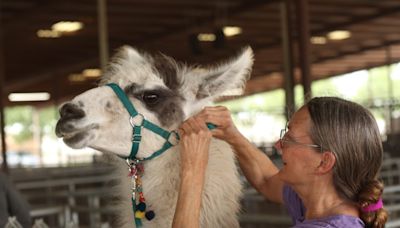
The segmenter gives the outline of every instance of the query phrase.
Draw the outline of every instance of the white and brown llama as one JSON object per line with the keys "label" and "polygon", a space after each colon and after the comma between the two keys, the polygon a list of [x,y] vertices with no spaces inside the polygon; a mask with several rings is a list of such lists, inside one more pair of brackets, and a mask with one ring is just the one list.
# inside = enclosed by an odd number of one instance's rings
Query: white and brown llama
{"label": "white and brown llama", "polygon": [[[178,128],[181,122],[200,111],[204,107],[229,90],[242,89],[249,76],[253,62],[253,51],[249,48],[244,49],[240,55],[228,62],[212,68],[191,67],[178,63],[171,58],[164,55],[151,56],[141,53],[129,46],[123,46],[114,57],[103,76],[99,87],[87,91],[77,96],[71,101],[64,104],[60,109],[60,119],[57,124],[56,132],[59,137],[63,137],[64,143],[73,148],[79,148],[90,147],[100,151],[126,157],[130,154],[132,143],[132,128],[129,114],[113,91],[106,83],[115,83],[123,90],[136,110],[143,115],[145,119],[168,131],[172,131]],[[235,157],[230,146],[221,140],[213,139],[211,143],[205,185],[203,191],[201,215],[200,221],[201,227],[210,228],[225,228],[239,227],[238,218],[239,204],[242,188],[235,162]],[[177,200],[180,178],[180,171],[179,144],[170,148],[160,156],[143,162],[144,166],[144,172],[141,180],[143,193],[146,199],[147,208],[155,212],[155,218],[149,221],[143,219],[142,223],[144,227],[171,227]],[[117,194],[122,199],[118,206],[119,222],[121,227],[135,227],[131,198],[131,178],[127,176],[128,172],[126,162],[122,159],[114,159],[120,168],[118,173],[120,181]],[[149,157],[163,146],[165,139],[148,130],[143,128],[142,137],[136,157],[141,158]]]}

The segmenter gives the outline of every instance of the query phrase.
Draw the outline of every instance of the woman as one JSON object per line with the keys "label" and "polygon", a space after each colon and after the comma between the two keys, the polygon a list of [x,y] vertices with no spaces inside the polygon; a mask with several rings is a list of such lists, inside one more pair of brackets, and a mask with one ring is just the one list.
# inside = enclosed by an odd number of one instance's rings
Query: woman
{"label": "woman", "polygon": [[[200,210],[201,194],[208,157],[208,147],[212,136],[224,140],[232,146],[236,154],[241,168],[244,174],[253,187],[271,201],[285,204],[292,219],[295,227],[383,227],[387,219],[387,213],[383,208],[381,198],[383,186],[377,177],[382,160],[383,152],[380,136],[376,122],[370,112],[358,104],[335,97],[318,97],[311,100],[293,115],[286,128],[282,130],[280,140],[274,145],[282,154],[283,167],[279,170],[268,157],[251,144],[236,128],[233,123],[228,110],[224,107],[207,107],[195,117],[189,119],[182,124],[179,130],[181,137],[181,147],[182,179],[176,212],[173,223],[174,227],[199,227],[199,219]],[[206,122],[215,123],[218,127],[210,132],[205,126]]]}

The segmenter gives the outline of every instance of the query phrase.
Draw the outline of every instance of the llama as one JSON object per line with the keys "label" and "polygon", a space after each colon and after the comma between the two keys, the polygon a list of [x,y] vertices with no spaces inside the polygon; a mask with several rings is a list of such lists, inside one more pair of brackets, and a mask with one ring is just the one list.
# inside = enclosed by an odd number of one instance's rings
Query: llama
{"label": "llama", "polygon": [[[134,107],[145,119],[167,131],[175,131],[184,120],[197,113],[204,107],[230,90],[243,89],[245,83],[249,77],[253,61],[253,53],[251,48],[245,48],[240,55],[224,64],[215,67],[207,68],[196,66],[187,66],[177,62],[171,58],[162,54],[153,56],[140,52],[130,46],[124,46],[117,52],[102,77],[99,87],[87,91],[77,96],[73,100],[62,105],[60,109],[60,118],[56,127],[56,134],[69,146],[76,149],[90,147],[105,153],[126,157],[130,154],[132,143],[132,127],[130,123],[130,115],[111,88],[105,84],[113,83],[119,86],[127,96]],[[242,188],[235,162],[234,153],[228,144],[218,139],[212,139],[210,147],[209,159],[202,199],[202,206],[200,220],[201,227],[211,228],[230,227],[239,227],[238,214],[240,209],[239,204]],[[179,144],[170,148],[158,157],[142,162],[144,170],[141,180],[143,193],[146,198],[147,208],[155,212],[155,217],[151,220],[141,219],[143,227],[171,227],[178,195],[180,176],[180,167]],[[119,227],[135,227],[135,219],[131,200],[132,194],[131,177],[127,176],[127,165],[123,159],[113,159],[117,168],[120,181],[117,187],[119,196],[122,200],[118,203]],[[136,158],[147,158],[164,145],[165,139],[143,127],[142,136]]]}

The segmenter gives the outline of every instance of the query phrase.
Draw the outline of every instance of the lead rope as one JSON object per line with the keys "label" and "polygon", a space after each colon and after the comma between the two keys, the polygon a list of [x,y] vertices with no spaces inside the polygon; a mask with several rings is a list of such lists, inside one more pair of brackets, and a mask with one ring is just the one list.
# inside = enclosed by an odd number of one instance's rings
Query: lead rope
{"label": "lead rope", "polygon": [[[146,211],[147,207],[143,193],[141,177],[143,176],[144,170],[143,162],[154,158],[160,155],[166,151],[171,147],[177,144],[179,140],[179,135],[174,131],[167,131],[156,125],[146,120],[142,114],[138,113],[123,90],[115,83],[106,84],[111,87],[130,115],[130,123],[133,129],[131,151],[129,157],[121,157],[127,161],[129,173],[128,176],[131,177],[132,194],[131,198],[136,227],[138,228],[142,226],[142,220],[144,217],[149,221],[155,218],[155,212],[151,210]],[[141,130],[143,127],[163,137],[166,141],[162,147],[162,148],[154,152],[150,157],[138,159],[136,157],[142,137],[141,134]],[[207,127],[211,130],[217,127],[213,124],[207,122]],[[138,119],[140,123],[136,123]]]}

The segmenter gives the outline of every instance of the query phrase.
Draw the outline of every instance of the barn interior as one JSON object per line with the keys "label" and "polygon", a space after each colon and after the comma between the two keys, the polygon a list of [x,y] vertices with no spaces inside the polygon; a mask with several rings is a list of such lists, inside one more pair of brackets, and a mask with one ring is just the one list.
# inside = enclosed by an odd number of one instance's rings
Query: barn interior
{"label": "barn interior", "polygon": [[[349,91],[356,90],[361,82],[368,81],[363,99],[357,101],[382,117],[383,124],[382,141],[386,152],[380,175],[385,184],[384,201],[390,216],[386,227],[400,227],[399,197],[400,191],[400,92],[396,92],[400,83],[400,37],[400,2],[396,0],[193,0],[95,0],[50,1],[46,0],[1,0],[0,5],[0,111],[2,170],[9,175],[16,187],[28,201],[31,206],[31,217],[54,227],[112,227],[113,208],[106,203],[109,182],[115,180],[108,174],[112,168],[103,162],[100,154],[92,152],[84,164],[74,159],[49,165],[44,165],[42,149],[59,154],[59,147],[44,148],[41,141],[33,147],[39,157],[36,165],[25,165],[19,161],[30,154],[29,148],[23,151],[14,151],[7,140],[11,126],[7,127],[7,109],[30,106],[34,111],[50,108],[56,121],[58,115],[57,108],[64,102],[89,89],[96,87],[110,59],[122,45],[128,45],[152,54],[162,53],[184,63],[206,66],[218,64],[236,55],[248,45],[253,49],[255,62],[243,94],[233,94],[220,100],[232,106],[235,114],[245,113],[247,106],[233,105],[243,99],[250,99],[270,92],[279,91],[281,101],[273,112],[283,124],[288,115],[288,107],[294,109],[311,97],[329,94],[325,91],[316,91],[314,85],[322,81],[361,71],[364,79],[357,78],[341,82],[339,87]],[[240,217],[241,227],[247,228],[266,227],[290,227],[291,221],[284,208],[268,202],[246,183]],[[260,139],[254,143],[279,164],[279,157],[271,142],[265,142]],[[41,140],[45,130],[35,132],[35,127],[31,127],[31,140]],[[12,95],[28,93],[28,99],[12,100]],[[34,100],[32,92],[45,94],[45,99]],[[384,75],[377,79],[372,78],[375,71],[382,71]],[[8,162],[15,152],[19,162]],[[260,105],[256,109],[264,114],[269,112]],[[48,125],[54,127],[55,122],[49,120]],[[36,117],[31,124],[40,122]],[[376,84],[383,85],[375,90]],[[266,98],[266,103],[273,103]]]}

